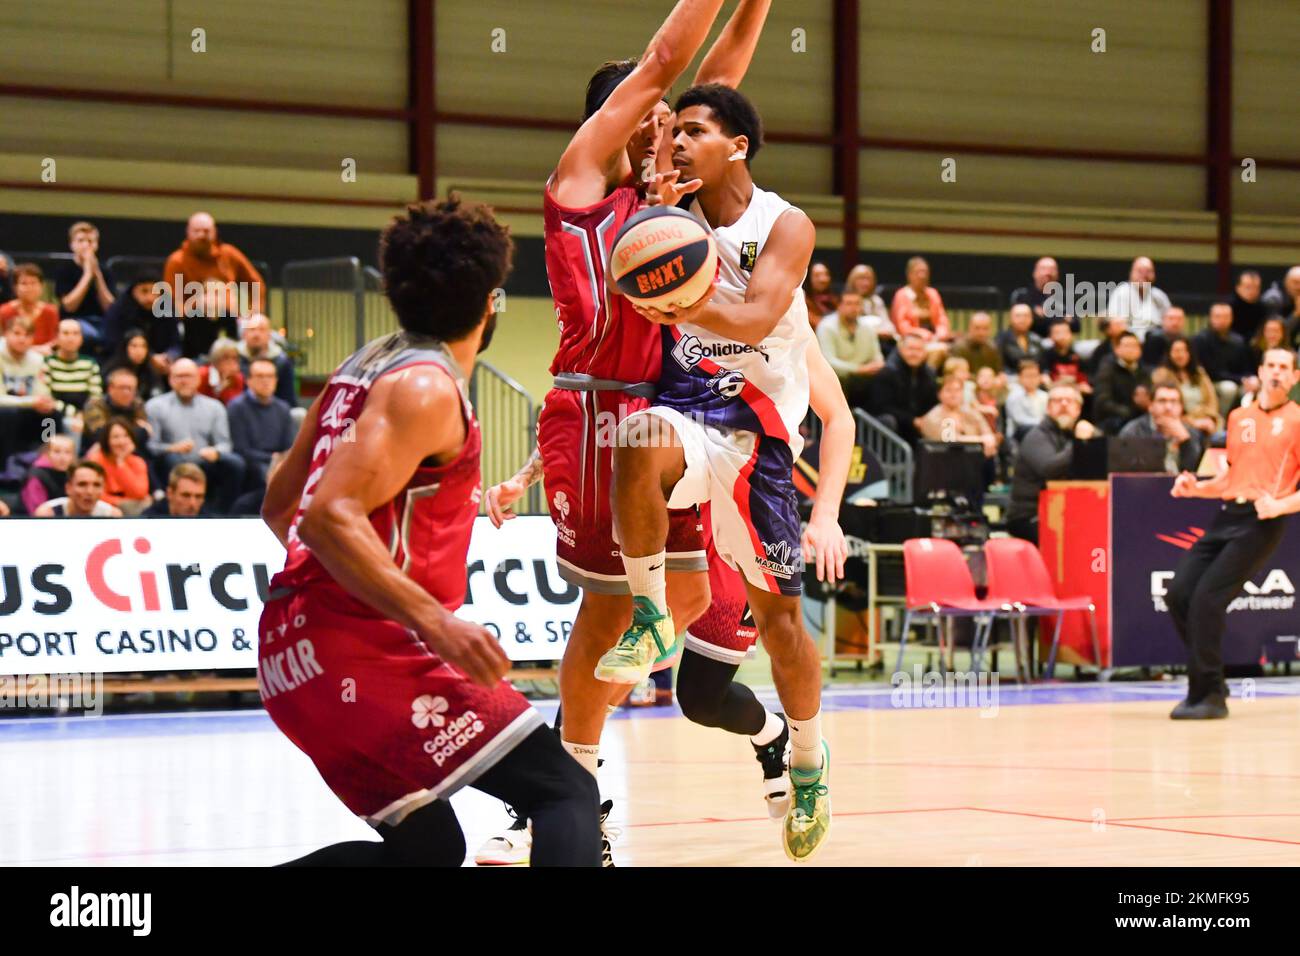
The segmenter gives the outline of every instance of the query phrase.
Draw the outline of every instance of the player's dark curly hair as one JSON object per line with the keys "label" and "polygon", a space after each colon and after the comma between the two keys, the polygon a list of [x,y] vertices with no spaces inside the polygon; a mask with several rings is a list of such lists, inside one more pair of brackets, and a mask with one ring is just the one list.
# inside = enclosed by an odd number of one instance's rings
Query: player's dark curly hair
{"label": "player's dark curly hair", "polygon": [[679,96],[673,110],[678,114],[688,107],[702,105],[708,107],[724,132],[729,136],[744,135],[749,139],[745,162],[747,166],[752,163],[763,143],[763,126],[760,116],[751,101],[736,89],[720,84],[714,83],[695,86],[688,89]]}
{"label": "player's dark curly hair", "polygon": [[496,220],[490,207],[480,203],[463,201],[454,191],[447,198],[408,205],[406,214],[395,218],[380,235],[379,258],[385,292],[403,329],[451,342],[469,335],[483,319],[491,292],[502,286],[512,267],[513,243],[507,227]]}

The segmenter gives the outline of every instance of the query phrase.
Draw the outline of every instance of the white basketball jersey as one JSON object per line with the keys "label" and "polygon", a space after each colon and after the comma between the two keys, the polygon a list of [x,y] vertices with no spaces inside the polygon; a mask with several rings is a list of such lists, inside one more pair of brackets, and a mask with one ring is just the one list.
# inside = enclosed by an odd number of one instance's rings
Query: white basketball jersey
{"label": "white basketball jersey", "polygon": [[[668,405],[707,424],[752,431],[788,442],[795,457],[803,448],[798,429],[808,410],[810,392],[805,350],[814,339],[801,289],[802,277],[791,291],[791,303],[771,333],[757,347],[722,337],[691,323],[663,327],[664,351],[657,404]],[[751,274],[778,217],[793,207],[775,193],[755,187],[748,207],[734,224],[713,228],[707,223],[696,199],[687,209],[713,234],[719,258],[719,275],[713,301],[724,303],[744,302]]]}

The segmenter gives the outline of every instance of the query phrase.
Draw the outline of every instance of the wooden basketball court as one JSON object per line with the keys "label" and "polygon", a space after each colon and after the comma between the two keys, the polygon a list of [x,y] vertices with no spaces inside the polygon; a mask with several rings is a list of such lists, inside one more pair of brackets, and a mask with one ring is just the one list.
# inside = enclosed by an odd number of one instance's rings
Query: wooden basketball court
{"label": "wooden basketball court", "polygon": [[[1086,866],[1294,864],[1300,844],[1300,751],[1290,745],[1300,713],[1300,680],[1232,681],[1231,718],[1221,722],[1177,723],[1166,716],[1183,691],[1180,683],[1001,686],[993,708],[895,708],[888,686],[838,687],[826,693],[824,719],[833,754],[831,783],[836,815],[831,840],[812,865]],[[214,865],[279,863],[340,840],[374,838],[328,791],[310,763],[259,711],[252,711],[0,720],[0,764],[23,768],[21,784],[0,790],[0,864]],[[601,791],[613,800],[618,865],[788,866],[759,794],[759,771],[746,740],[690,724],[671,707],[623,711],[606,726]],[[499,802],[469,789],[453,797],[471,853],[508,821]],[[542,703],[549,720],[555,705]]]}

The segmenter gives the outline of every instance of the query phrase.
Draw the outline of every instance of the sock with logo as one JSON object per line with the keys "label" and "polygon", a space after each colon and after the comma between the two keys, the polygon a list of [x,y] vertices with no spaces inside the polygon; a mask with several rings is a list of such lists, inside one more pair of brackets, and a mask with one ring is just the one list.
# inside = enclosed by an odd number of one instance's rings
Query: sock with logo
{"label": "sock with logo", "polygon": [[812,717],[805,720],[795,720],[787,715],[787,721],[790,731],[791,751],[790,768],[806,771],[818,771],[822,766],[823,755],[822,746],[821,715],[820,708]]}
{"label": "sock with logo", "polygon": [[627,575],[630,589],[633,596],[644,596],[649,598],[660,613],[667,613],[665,573],[666,552],[662,550],[656,554],[640,557],[633,557],[624,553],[622,558]]}
{"label": "sock with logo", "polygon": [[599,757],[599,744],[591,745],[577,743],[561,739],[561,743],[564,749],[586,770],[595,778],[597,771],[600,762]]}

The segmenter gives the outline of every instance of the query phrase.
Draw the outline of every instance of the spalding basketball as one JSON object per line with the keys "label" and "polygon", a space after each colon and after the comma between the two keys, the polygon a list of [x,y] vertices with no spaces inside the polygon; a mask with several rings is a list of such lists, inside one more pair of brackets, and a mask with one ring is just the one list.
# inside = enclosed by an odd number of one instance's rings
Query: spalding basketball
{"label": "spalding basketball", "polygon": [[609,270],[619,290],[638,305],[663,310],[694,305],[711,287],[717,272],[717,253],[713,238],[700,222],[686,211],[670,206],[651,206],[637,213],[626,222],[617,234],[611,255]]}

